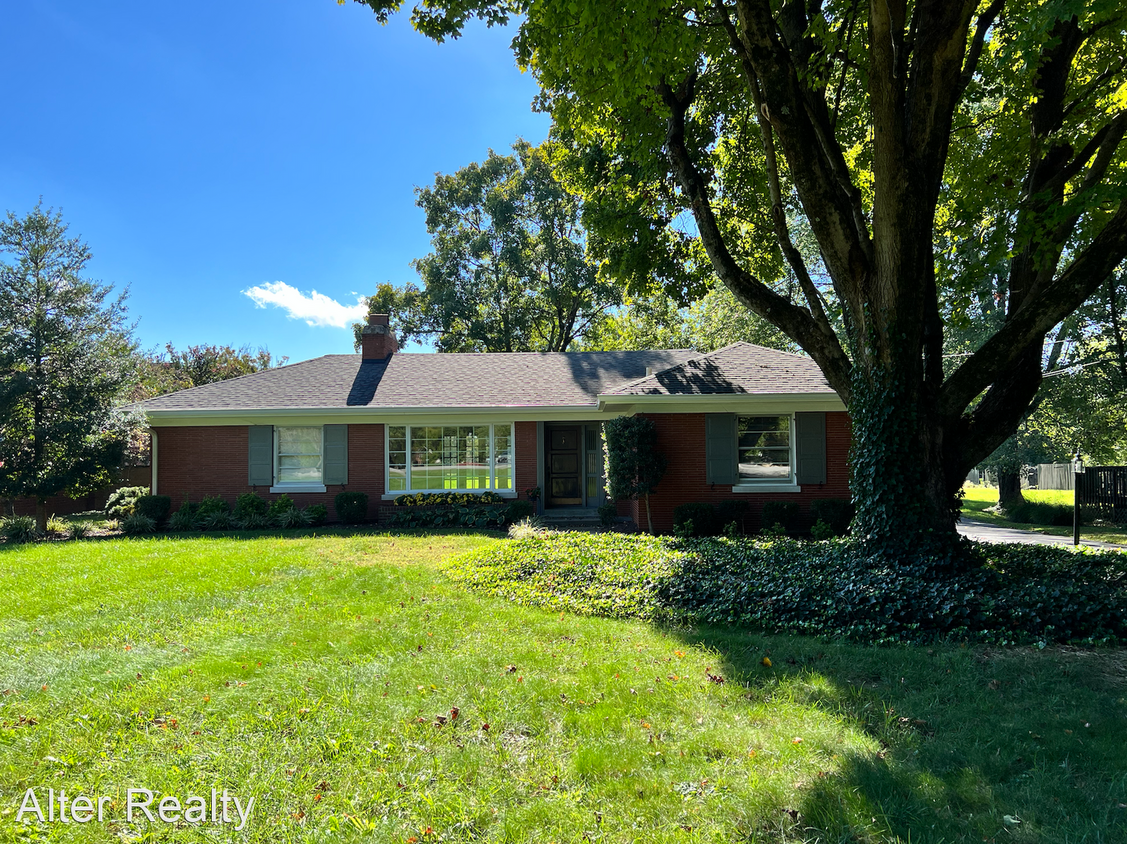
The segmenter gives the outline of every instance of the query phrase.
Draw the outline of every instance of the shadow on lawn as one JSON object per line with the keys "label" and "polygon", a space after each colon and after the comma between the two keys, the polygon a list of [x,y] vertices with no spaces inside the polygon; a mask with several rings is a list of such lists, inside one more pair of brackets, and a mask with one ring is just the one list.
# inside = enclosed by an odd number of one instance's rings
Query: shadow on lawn
{"label": "shadow on lawn", "polygon": [[1024,649],[994,650],[955,647],[869,647],[800,637],[765,635],[715,627],[673,633],[686,644],[714,650],[722,659],[727,680],[746,684],[751,701],[782,699],[810,707],[873,739],[880,749],[870,756],[835,748],[808,748],[833,757],[824,776],[796,786],[796,804],[779,811],[797,811],[796,825],[828,841],[884,840],[889,832],[906,841],[1001,841],[1020,831],[1019,840],[1032,841],[1090,837],[1100,841],[1127,840],[1127,810],[1122,808],[1127,767],[1127,653],[1052,649],[1044,652]]}

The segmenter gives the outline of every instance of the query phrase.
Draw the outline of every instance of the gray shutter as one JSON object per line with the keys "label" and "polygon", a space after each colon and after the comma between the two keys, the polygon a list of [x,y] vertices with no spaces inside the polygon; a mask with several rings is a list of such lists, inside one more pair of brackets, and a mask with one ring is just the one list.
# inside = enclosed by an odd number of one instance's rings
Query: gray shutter
{"label": "gray shutter", "polygon": [[348,426],[343,424],[323,425],[323,484],[328,485],[342,485],[347,484],[347,438]]}
{"label": "gray shutter", "polygon": [[799,485],[808,484],[825,484],[827,479],[826,436],[826,414],[822,412],[803,412],[795,414],[795,429],[797,460],[796,480]]}
{"label": "gray shutter", "polygon": [[736,483],[738,478],[737,465],[737,449],[736,416],[732,414],[706,414],[706,483],[732,485]]}
{"label": "gray shutter", "polygon": [[274,456],[273,435],[273,426],[248,426],[248,448],[249,486],[271,486],[273,482]]}

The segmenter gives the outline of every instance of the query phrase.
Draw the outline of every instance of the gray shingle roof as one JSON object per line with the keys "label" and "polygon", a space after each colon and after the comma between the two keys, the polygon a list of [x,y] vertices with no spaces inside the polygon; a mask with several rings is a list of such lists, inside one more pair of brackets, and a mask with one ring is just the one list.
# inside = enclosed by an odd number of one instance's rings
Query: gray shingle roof
{"label": "gray shingle roof", "polygon": [[700,355],[649,376],[604,391],[605,396],[665,396],[783,394],[835,394],[819,368],[812,359],[743,342],[739,342],[708,354]]}
{"label": "gray shingle roof", "polygon": [[662,371],[699,355],[691,350],[665,350],[574,353],[505,353],[395,354],[387,361],[362,361],[360,355],[331,355],[161,396],[139,404],[139,408],[146,411],[346,408],[350,407],[423,408],[433,407],[596,406],[599,393],[644,377],[648,368]]}

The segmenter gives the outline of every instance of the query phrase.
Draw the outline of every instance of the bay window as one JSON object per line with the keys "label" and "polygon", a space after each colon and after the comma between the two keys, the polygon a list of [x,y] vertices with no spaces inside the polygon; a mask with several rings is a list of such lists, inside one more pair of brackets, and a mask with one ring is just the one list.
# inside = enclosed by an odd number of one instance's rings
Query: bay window
{"label": "bay window", "polygon": [[436,491],[510,491],[514,489],[511,422],[475,425],[387,425],[387,488],[388,493]]}

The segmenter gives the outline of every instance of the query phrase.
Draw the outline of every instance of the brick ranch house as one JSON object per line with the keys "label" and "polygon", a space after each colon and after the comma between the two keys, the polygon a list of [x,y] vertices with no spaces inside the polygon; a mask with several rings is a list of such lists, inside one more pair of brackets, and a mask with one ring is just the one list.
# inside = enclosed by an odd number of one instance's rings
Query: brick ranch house
{"label": "brick ranch house", "polygon": [[[543,490],[539,506],[546,516],[593,509],[605,502],[600,424],[610,417],[639,414],[654,420],[669,469],[650,500],[655,531],[670,532],[676,505],[695,501],[748,500],[753,528],[763,501],[798,501],[805,512],[814,498],[848,498],[849,421],[842,402],[810,359],[740,342],[709,354],[680,350],[567,353],[400,354],[386,315],[374,315],[363,331],[361,354],[327,356],[154,398],[141,404],[152,433],[152,490],[173,498],[173,505],[217,495],[231,502],[241,493],[255,491],[269,499],[287,493],[301,506],[324,502],[333,516],[333,497],[343,489],[368,493],[371,517],[399,494],[427,491],[495,491],[506,497],[525,498],[530,487]],[[644,525],[638,502],[619,502],[619,513]]]}

